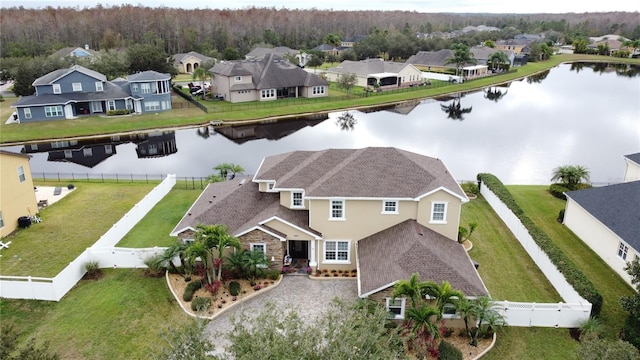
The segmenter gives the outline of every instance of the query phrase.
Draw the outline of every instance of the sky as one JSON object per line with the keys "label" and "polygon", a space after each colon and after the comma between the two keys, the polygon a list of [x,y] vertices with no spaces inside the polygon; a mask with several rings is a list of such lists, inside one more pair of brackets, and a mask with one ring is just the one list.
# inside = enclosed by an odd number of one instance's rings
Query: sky
{"label": "sky", "polygon": [[196,1],[156,0],[134,1],[110,0],[1,0],[1,7],[17,7],[22,6],[26,8],[66,7],[80,8],[93,7],[99,4],[105,7],[116,6],[125,4],[140,5],[151,7],[169,7],[189,9],[199,8],[204,9],[240,9],[253,6],[258,7],[300,9],[316,8],[322,10],[328,9],[339,10],[396,10],[435,13],[440,12],[463,13],[516,13],[520,14],[537,13],[571,13],[623,11],[630,12],[640,12],[640,1],[634,0],[602,1],[567,0],[542,0],[532,1],[496,0],[417,0],[411,1],[401,0],[397,1],[337,0],[325,0],[316,2],[305,0],[288,0],[262,1],[236,0],[227,2],[221,1]]}

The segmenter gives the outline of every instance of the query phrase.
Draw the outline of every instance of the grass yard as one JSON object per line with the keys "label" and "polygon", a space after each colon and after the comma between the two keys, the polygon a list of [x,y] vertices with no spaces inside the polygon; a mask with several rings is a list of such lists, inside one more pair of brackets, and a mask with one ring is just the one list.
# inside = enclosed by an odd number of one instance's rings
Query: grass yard
{"label": "grass yard", "polygon": [[141,248],[158,246],[159,247],[165,247],[174,243],[177,238],[169,236],[170,233],[202,191],[201,189],[190,190],[186,190],[177,183],[172,190],[148,213],[146,217],[135,226],[117,245],[118,247]]}
{"label": "grass yard", "polygon": [[632,295],[634,291],[630,286],[608,267],[604,261],[565,226],[556,221],[559,211],[565,208],[565,201],[555,198],[547,192],[548,186],[516,185],[506,186],[518,204],[532,221],[549,235],[554,242],[594,284],[604,298],[604,302],[600,319],[605,328],[604,334],[612,338],[616,337],[622,327],[627,314],[618,303],[619,297]]}
{"label": "grass yard", "polygon": [[103,278],[99,280],[82,280],[59,302],[0,299],[0,316],[2,327],[12,324],[26,336],[19,341],[23,345],[29,338],[35,338],[39,342],[48,341],[50,352],[59,354],[61,359],[91,359],[95,360],[120,359],[148,359],[164,345],[161,334],[169,325],[176,327],[191,320],[178,306],[168,289],[164,278],[146,278],[142,270],[128,269],[107,269]]}
{"label": "grass yard", "polygon": [[[13,242],[8,249],[3,249],[0,259],[0,275],[54,277],[87,248],[97,241],[101,236],[152,189],[158,184],[156,183],[95,183],[83,182],[75,183],[76,189],[57,202],[42,210],[39,214],[43,221],[25,229],[19,229],[4,240]],[[66,186],[69,182],[61,183],[47,182],[39,185],[36,181],[35,185],[50,186]]]}

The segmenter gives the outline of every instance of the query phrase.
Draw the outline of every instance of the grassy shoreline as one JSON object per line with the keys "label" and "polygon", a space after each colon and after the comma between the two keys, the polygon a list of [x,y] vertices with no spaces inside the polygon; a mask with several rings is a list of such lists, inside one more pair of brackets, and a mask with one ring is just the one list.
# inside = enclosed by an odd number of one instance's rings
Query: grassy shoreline
{"label": "grassy shoreline", "polygon": [[10,107],[17,98],[6,98],[4,102],[0,102],[0,145],[6,146],[15,145],[28,141],[49,140],[68,138],[78,138],[163,129],[175,129],[204,126],[213,120],[221,120],[226,125],[308,115],[321,112],[327,112],[395,104],[405,101],[436,97],[454,93],[473,91],[523,78],[555,67],[562,63],[581,62],[608,62],[640,65],[640,59],[625,59],[602,56],[578,54],[555,55],[547,61],[532,63],[517,68],[515,72],[468,81],[462,84],[453,84],[437,87],[427,87],[401,93],[384,93],[375,96],[346,98],[341,96],[334,101],[309,101],[302,103],[289,103],[280,99],[282,106],[246,108],[220,112],[206,113],[196,108],[175,108],[170,111],[154,114],[114,117],[93,116],[69,120],[62,120],[21,124],[6,124],[4,119],[8,119],[14,109]]}

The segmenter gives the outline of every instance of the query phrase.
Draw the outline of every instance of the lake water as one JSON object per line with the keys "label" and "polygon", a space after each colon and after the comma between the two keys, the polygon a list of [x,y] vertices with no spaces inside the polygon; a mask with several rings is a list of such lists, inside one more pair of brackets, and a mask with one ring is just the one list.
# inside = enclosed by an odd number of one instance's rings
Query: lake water
{"label": "lake water", "polygon": [[[111,152],[103,150],[112,142],[109,138],[84,144],[69,145],[65,156],[65,143],[57,144],[58,148],[51,152],[46,143],[4,148],[13,151],[26,151],[32,155],[31,167],[35,177],[40,173],[113,174],[175,174],[180,177],[199,177],[211,174],[213,167],[222,162],[240,164],[249,175],[255,172],[264,156],[299,150],[317,150],[329,148],[358,148],[372,146],[395,147],[442,159],[458,180],[473,180],[479,172],[492,172],[506,184],[548,184],[553,168],[562,165],[583,165],[590,169],[593,183],[621,182],[626,164],[622,155],[640,152],[640,80],[637,67],[624,74],[600,65],[575,65],[563,64],[541,75],[510,83],[506,86],[465,94],[458,98],[430,99],[384,110],[369,112],[355,111],[320,114],[312,119],[214,129],[189,129],[178,130],[162,134],[141,134],[133,139],[122,137],[111,145]],[[94,156],[91,160],[78,160],[78,156]]]}

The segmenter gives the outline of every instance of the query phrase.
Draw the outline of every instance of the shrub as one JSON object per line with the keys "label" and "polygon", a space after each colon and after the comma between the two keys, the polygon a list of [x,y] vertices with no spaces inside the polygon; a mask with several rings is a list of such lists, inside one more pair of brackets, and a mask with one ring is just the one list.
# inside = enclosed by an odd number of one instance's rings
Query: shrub
{"label": "shrub", "polygon": [[565,213],[565,209],[562,209],[561,211],[560,209],[557,220],[559,223],[563,223]]}
{"label": "shrub", "polygon": [[548,190],[550,194],[557,198],[564,200],[566,200],[566,195],[565,197],[564,192],[568,192],[569,190],[567,187],[562,184],[558,183],[555,183],[550,185],[549,190]]}
{"label": "shrub", "polygon": [[446,341],[441,341],[439,347],[439,355],[438,359],[445,360],[462,360],[463,358],[461,350],[457,348],[452,344]]}
{"label": "shrub", "polygon": [[86,273],[85,277],[88,279],[96,279],[100,277],[102,273],[102,269],[100,268],[99,263],[98,261],[88,261],[83,264],[85,271],[86,269]]}
{"label": "shrub", "polygon": [[240,284],[236,281],[231,281],[229,284],[229,291],[230,295],[235,296],[237,296],[240,292]]}
{"label": "shrub", "polygon": [[591,316],[598,316],[602,310],[603,298],[595,286],[584,273],[580,271],[572,261],[568,257],[549,237],[545,232],[536,225],[533,222],[518,205],[513,197],[499,179],[491,174],[485,173],[481,173],[476,176],[480,180],[505,204],[522,223],[538,246],[545,252],[552,262],[563,275],[567,281],[581,296],[592,304]]}
{"label": "shrub", "polygon": [[209,308],[211,304],[211,299],[207,297],[196,297],[191,303],[191,310],[195,312],[203,312],[209,309]]}
{"label": "shrub", "polygon": [[280,275],[280,273],[276,271],[270,271],[268,274],[268,278],[271,280],[275,281],[275,280],[279,279]]}
{"label": "shrub", "polygon": [[111,110],[107,111],[107,116],[114,116],[131,114],[133,111],[134,110],[126,109],[117,109],[115,110]]}
{"label": "shrub", "polygon": [[195,292],[202,287],[202,281],[198,280],[197,280],[188,284],[184,291],[183,298],[184,301],[191,301]]}
{"label": "shrub", "polygon": [[148,257],[144,260],[144,264],[148,267],[148,275],[153,276],[161,276],[165,269],[163,265],[164,261],[163,256],[160,254]]}
{"label": "shrub", "polygon": [[472,194],[476,195],[476,196],[480,195],[479,187],[478,187],[477,183],[473,182],[469,181],[471,182],[465,182],[461,184],[461,187],[465,193]]}
{"label": "shrub", "polygon": [[221,282],[217,280],[216,280],[211,283],[212,284],[207,284],[205,285],[205,289],[213,295],[216,295],[218,292],[221,286]]}

